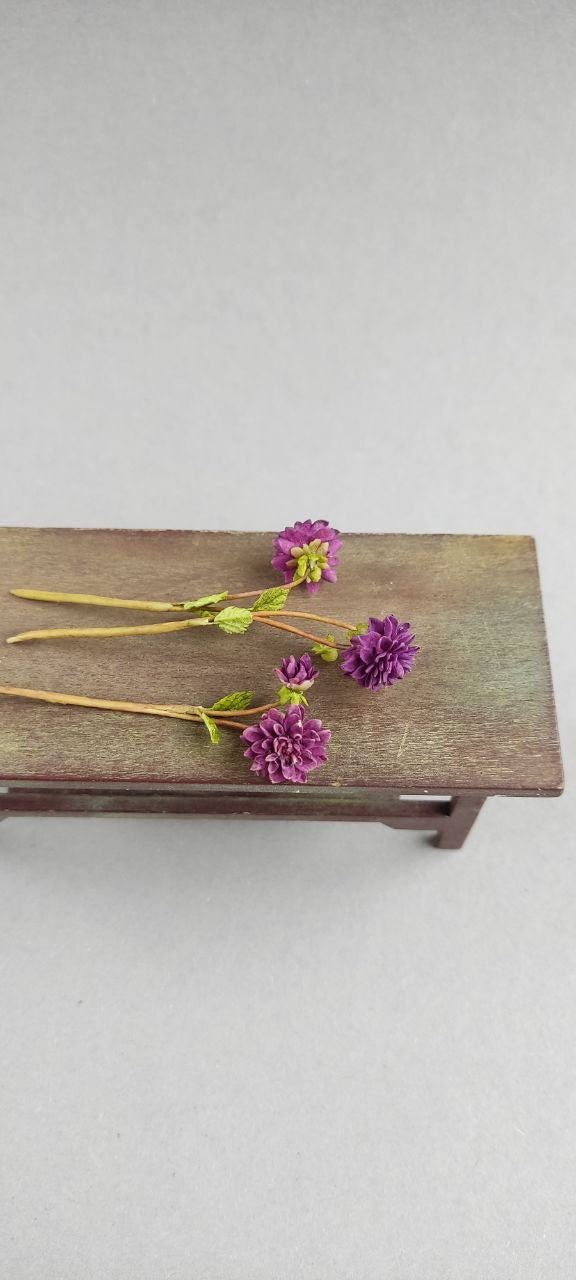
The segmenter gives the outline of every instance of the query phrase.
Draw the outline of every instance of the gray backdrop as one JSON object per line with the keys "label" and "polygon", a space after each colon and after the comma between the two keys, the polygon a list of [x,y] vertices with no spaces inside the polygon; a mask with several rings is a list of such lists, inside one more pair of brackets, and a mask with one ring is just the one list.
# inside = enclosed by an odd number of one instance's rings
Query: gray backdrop
{"label": "gray backdrop", "polygon": [[[291,2],[144,0],[91,3],[3,0],[1,13],[2,519],[4,523],[273,528],[306,514],[326,516],[343,529],[533,533],[538,537],[565,754],[573,749],[573,535],[575,352],[575,11],[569,0]],[[575,949],[574,800],[492,801],[462,853],[432,853],[417,835],[373,827],[116,821],[10,821],[0,828],[2,1280],[304,1280],[573,1280],[575,1272]]]}

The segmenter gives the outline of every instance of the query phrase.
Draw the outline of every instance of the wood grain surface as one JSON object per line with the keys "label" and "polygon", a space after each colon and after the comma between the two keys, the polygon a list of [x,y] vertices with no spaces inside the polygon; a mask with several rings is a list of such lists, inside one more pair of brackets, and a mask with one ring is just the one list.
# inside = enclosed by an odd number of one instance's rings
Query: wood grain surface
{"label": "wood grain surface", "polygon": [[[373,694],[342,675],[337,664],[321,665],[321,677],[311,695],[311,709],[333,732],[328,765],[311,775],[307,788],[348,787],[389,788],[402,792],[475,792],[555,795],[562,790],[562,769],[534,543],[527,537],[346,534],[337,584],[323,584],[316,598],[299,591],[297,607],[354,620],[391,612],[413,624],[421,650],[411,675],[393,687]],[[272,670],[286,654],[304,652],[306,641],[254,625],[245,636],[228,636],[211,629],[133,638],[65,640],[9,646],[2,643],[9,634],[38,627],[110,625],[156,620],[150,615],[66,605],[39,604],[9,596],[10,586],[172,600],[188,599],[214,590],[249,590],[279,583],[270,564],[273,534],[263,533],[6,528],[0,531],[0,683],[142,701],[210,703],[232,689],[254,688],[258,703],[274,697],[277,682]],[[4,697],[0,698],[0,780],[21,782],[141,784],[257,788],[269,786],[250,774],[239,737],[230,730],[216,747],[196,725],[116,713],[50,706]]]}

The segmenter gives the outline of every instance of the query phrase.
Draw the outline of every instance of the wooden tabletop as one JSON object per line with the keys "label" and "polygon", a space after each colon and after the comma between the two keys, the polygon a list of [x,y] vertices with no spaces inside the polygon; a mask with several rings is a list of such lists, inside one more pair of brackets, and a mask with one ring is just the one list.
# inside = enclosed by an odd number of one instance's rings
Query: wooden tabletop
{"label": "wooden tabletop", "polygon": [[[323,584],[315,599],[302,592],[299,607],[352,620],[392,613],[412,623],[421,650],[411,674],[393,687],[374,692],[360,688],[334,665],[320,663],[321,676],[310,697],[311,709],[333,732],[328,764],[310,776],[308,787],[353,786],[423,792],[482,791],[498,794],[558,794],[562,788],[562,769],[534,543],[529,537],[345,534],[338,584]],[[272,670],[288,652],[303,652],[307,642],[254,625],[245,636],[228,636],[211,629],[133,638],[67,640],[6,646],[1,641],[17,631],[41,627],[114,625],[162,620],[158,615],[31,602],[9,596],[10,586],[179,601],[217,590],[250,590],[280,581],[270,564],[273,534],[257,533],[6,528],[0,531],[0,683],[137,701],[210,703],[230,690],[253,688],[260,703],[274,697],[278,682]],[[211,746],[203,728],[177,721],[55,706],[4,697],[0,698],[0,779],[24,782],[206,785],[267,787],[250,772],[237,735],[228,730],[219,746]]]}

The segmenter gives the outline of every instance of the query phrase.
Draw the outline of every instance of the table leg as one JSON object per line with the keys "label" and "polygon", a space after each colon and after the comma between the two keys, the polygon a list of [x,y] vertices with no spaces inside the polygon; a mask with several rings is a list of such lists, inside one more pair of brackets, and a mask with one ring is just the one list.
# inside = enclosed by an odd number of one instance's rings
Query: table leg
{"label": "table leg", "polygon": [[476,796],[455,796],[451,802],[449,812],[442,824],[434,841],[435,847],[448,850],[461,848],[473,825],[487,797],[475,795]]}

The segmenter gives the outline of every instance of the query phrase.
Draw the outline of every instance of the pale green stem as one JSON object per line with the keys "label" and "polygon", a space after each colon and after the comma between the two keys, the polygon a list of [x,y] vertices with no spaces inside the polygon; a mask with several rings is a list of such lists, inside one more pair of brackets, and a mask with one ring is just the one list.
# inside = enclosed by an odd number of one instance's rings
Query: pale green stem
{"label": "pale green stem", "polygon": [[[117,700],[99,699],[78,695],[54,693],[50,691],[30,689],[10,686],[0,686],[0,695],[21,697],[59,705],[70,705],[114,711],[154,715],[198,723],[202,723],[202,717],[198,714],[174,709],[168,705],[128,702]],[[244,723],[227,718],[220,719],[218,712],[209,712],[210,716],[225,727],[245,729]]]}
{"label": "pale green stem", "polygon": [[18,597],[33,600],[56,603],[66,603],[106,607],[162,612],[182,610],[182,605],[168,602],[108,597],[89,594],[85,594],[43,591],[28,589],[11,589],[11,594]]}
{"label": "pale green stem", "polygon": [[[215,626],[213,618],[193,618],[177,622],[168,622],[128,627],[104,628],[76,628],[39,630],[20,633],[7,638],[6,642],[11,644],[34,640],[94,637],[98,638],[130,636],[145,634],[155,634],[181,630],[198,626]],[[274,617],[260,616],[255,613],[253,621],[324,645],[328,643],[333,647],[346,647],[309,632],[282,623]]]}
{"label": "pale green stem", "polygon": [[[53,603],[65,603],[104,607],[120,608],[158,612],[180,611],[184,610],[184,602],[172,602],[110,597],[91,594],[60,592],[21,588],[13,588],[9,593],[20,598]],[[235,593],[228,593],[227,600],[241,599],[262,594],[263,588]],[[286,589],[292,589],[298,583],[289,583]]]}
{"label": "pale green stem", "polygon": [[101,637],[128,636],[159,633],[181,630],[189,628],[214,625],[212,618],[194,618],[181,621],[126,627],[100,628],[71,628],[38,630],[20,633],[14,635],[7,638],[6,642],[11,644],[32,640],[55,639],[79,637]]}

